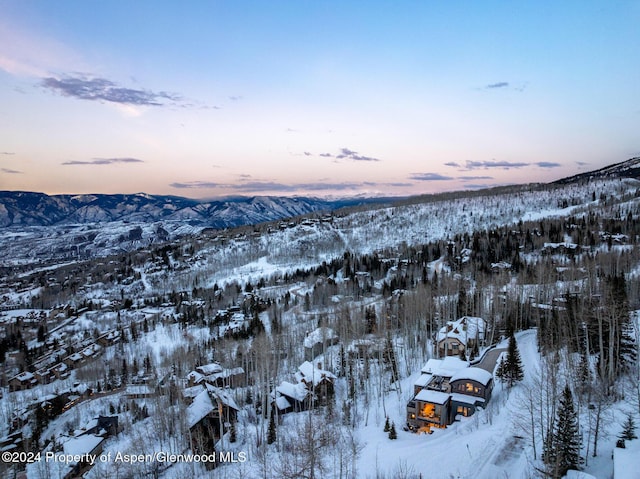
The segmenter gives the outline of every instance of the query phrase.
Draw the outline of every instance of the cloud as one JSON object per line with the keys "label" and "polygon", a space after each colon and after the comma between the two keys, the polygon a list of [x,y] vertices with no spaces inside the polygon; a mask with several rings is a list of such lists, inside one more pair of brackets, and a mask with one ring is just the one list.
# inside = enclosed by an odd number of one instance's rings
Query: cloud
{"label": "cloud", "polygon": [[348,148],[341,148],[339,154],[334,157],[337,159],[349,159],[355,161],[364,161],[377,162],[381,160],[371,157],[360,155],[355,151]]}
{"label": "cloud", "polygon": [[562,166],[560,163],[554,162],[537,162],[536,165],[541,168],[554,168]]}
{"label": "cloud", "polygon": [[327,158],[331,158],[334,156],[330,153],[322,153],[318,156]]}
{"label": "cloud", "polygon": [[169,186],[173,188],[182,189],[202,189],[223,187],[227,185],[218,183],[205,181],[192,181],[187,183],[178,182],[170,183]]}
{"label": "cloud", "polygon": [[229,100],[234,101],[239,101],[243,99],[243,96],[228,96]]}
{"label": "cloud", "polygon": [[171,104],[178,104],[186,106],[182,97],[176,94],[165,92],[154,92],[149,90],[125,88],[105,78],[91,78],[82,76],[72,77],[68,76],[60,79],[49,77],[42,79],[41,85],[47,89],[65,96],[84,100],[103,101],[126,105],[141,106],[165,106]]}
{"label": "cloud", "polygon": [[144,161],[139,159],[133,158],[93,158],[92,160],[86,161],[79,161],[75,160],[71,161],[63,162],[62,165],[107,165],[119,163],[143,163]]}
{"label": "cloud", "polygon": [[473,181],[482,180],[495,179],[491,176],[461,176],[457,178],[463,181]]}
{"label": "cloud", "polygon": [[455,167],[459,168],[462,166],[459,163],[455,162],[448,162],[443,164],[446,166]]}
{"label": "cloud", "polygon": [[302,191],[339,191],[356,190],[364,188],[381,187],[408,187],[413,185],[410,183],[404,183],[400,182],[394,183],[360,182],[327,182],[305,183],[296,183],[288,184],[271,181],[259,181],[235,183],[223,183],[204,181],[190,181],[188,182],[175,182],[170,184],[169,187],[180,189],[219,189],[232,190],[239,193],[261,193],[265,192],[284,193],[292,193]]}
{"label": "cloud", "polygon": [[435,181],[452,180],[455,178],[448,176],[443,175],[436,173],[415,173],[410,176],[411,179],[421,181]]}
{"label": "cloud", "polygon": [[489,84],[485,86],[485,89],[494,89],[505,88],[509,86],[509,82],[501,81],[503,82],[492,83],[494,84]]}
{"label": "cloud", "polygon": [[580,161],[576,161],[576,164],[579,166],[585,166],[589,164],[588,162]]}
{"label": "cloud", "polygon": [[3,151],[5,152],[0,152],[1,155],[5,155],[9,156],[14,155],[16,154],[13,152],[9,152]]}
{"label": "cloud", "polygon": [[2,173],[13,174],[23,174],[23,172],[21,171],[11,169],[7,168],[1,168],[0,171],[4,172]]}
{"label": "cloud", "polygon": [[307,151],[306,150],[303,154],[305,155],[303,156],[312,156],[312,153],[311,153]]}
{"label": "cloud", "polygon": [[489,161],[466,161],[465,169],[469,170],[478,169],[487,169],[496,168],[508,170],[509,169],[515,169],[525,167],[531,164],[523,162],[518,162],[498,161],[493,160]]}

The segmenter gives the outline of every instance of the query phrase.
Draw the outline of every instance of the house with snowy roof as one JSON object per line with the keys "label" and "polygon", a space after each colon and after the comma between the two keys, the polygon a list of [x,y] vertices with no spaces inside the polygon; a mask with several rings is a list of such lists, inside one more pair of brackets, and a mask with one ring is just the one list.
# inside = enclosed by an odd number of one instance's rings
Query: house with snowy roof
{"label": "house with snowy roof", "polygon": [[306,360],[298,369],[294,376],[296,380],[295,384],[284,380],[276,388],[272,396],[273,401],[272,405],[276,411],[280,414],[291,412],[298,412],[306,410],[317,405],[326,404],[334,396],[334,383],[336,379],[335,375],[329,371],[322,369],[322,365],[319,363],[315,366]]}
{"label": "house with snowy roof", "polygon": [[334,374],[329,371],[322,369],[322,363],[317,363],[315,367],[310,361],[306,361],[300,365],[295,375],[296,379],[303,384],[311,391],[315,394],[316,398],[321,404],[325,404],[334,394],[334,383],[337,378]]}
{"label": "house with snowy roof", "polygon": [[232,388],[246,385],[246,375],[243,367],[227,368],[223,368],[219,363],[210,363],[210,364],[199,366],[189,373],[186,378],[189,387],[205,382],[218,387],[228,387]]}
{"label": "house with snowy roof", "polygon": [[67,469],[63,479],[70,479],[83,476],[92,466],[88,458],[91,456],[96,456],[102,453],[103,442],[105,441],[105,437],[89,434],[84,434],[79,436],[70,438],[62,444],[64,454],[71,459],[66,463]]}
{"label": "house with snowy roof", "polygon": [[414,385],[413,397],[407,404],[407,425],[412,431],[428,430],[432,427],[444,427],[453,423],[458,416],[470,417],[479,407],[485,407],[486,403],[490,400],[494,383],[492,374],[483,369],[475,367],[468,367],[468,363],[454,357],[448,357],[443,360],[429,360],[426,365],[422,368],[421,375]]}
{"label": "house with snowy roof", "polygon": [[37,380],[32,372],[24,371],[9,380],[9,391],[17,391],[29,389],[33,387],[37,384]]}
{"label": "house with snowy roof", "polygon": [[486,323],[483,318],[476,317],[464,316],[454,321],[448,321],[445,326],[440,329],[437,335],[437,345],[439,356],[458,356],[462,353],[469,356],[469,353],[479,346],[480,342],[483,341],[486,329]]}
{"label": "house with snowy roof", "polygon": [[287,381],[283,381],[277,386],[273,395],[273,406],[279,414],[284,414],[290,412],[298,412],[308,410],[313,402],[313,393],[308,389],[304,383],[292,383]]}
{"label": "house with snowy roof", "polygon": [[229,393],[226,391],[204,383],[199,393],[194,396],[193,400],[186,410],[187,422],[190,433],[192,451],[198,453],[210,453],[214,451],[213,446],[236,421],[239,408]]}
{"label": "house with snowy roof", "polygon": [[331,328],[325,327],[324,326],[318,328],[307,334],[304,340],[304,344],[305,358],[308,360],[312,360],[325,352],[327,348],[336,344],[339,342],[339,338],[335,331]]}

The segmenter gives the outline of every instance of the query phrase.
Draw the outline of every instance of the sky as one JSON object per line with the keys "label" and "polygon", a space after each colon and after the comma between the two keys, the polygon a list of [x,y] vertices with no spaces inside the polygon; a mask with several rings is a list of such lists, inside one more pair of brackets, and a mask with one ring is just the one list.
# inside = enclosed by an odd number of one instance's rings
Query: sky
{"label": "sky", "polygon": [[310,196],[407,195],[553,180],[640,156],[640,0],[507,2],[501,1],[225,1],[142,1],[0,0],[0,190],[42,191],[49,194],[130,193],[168,194],[196,198],[263,195]]}

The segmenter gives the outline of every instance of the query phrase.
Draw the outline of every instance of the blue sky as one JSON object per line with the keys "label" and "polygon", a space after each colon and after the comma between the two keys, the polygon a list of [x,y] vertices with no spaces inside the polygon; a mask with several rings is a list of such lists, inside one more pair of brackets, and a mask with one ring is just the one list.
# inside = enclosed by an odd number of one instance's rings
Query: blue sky
{"label": "blue sky", "polygon": [[303,2],[123,2],[0,0],[0,189],[42,191],[49,193],[146,193],[202,197],[263,194],[298,195],[413,194],[536,181],[548,181],[640,155],[640,1],[490,2]]}

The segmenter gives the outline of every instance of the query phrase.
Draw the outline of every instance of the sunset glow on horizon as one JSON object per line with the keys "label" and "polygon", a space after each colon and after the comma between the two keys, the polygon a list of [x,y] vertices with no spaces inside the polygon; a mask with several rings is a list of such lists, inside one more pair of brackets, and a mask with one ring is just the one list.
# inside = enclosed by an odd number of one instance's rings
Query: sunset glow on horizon
{"label": "sunset glow on horizon", "polygon": [[640,29],[640,1],[593,2],[401,2],[393,5],[381,2],[94,2],[33,0],[0,3],[0,189],[66,193],[146,193],[208,198],[236,195],[303,195],[307,196],[408,195],[532,182],[545,182],[640,156]]}

